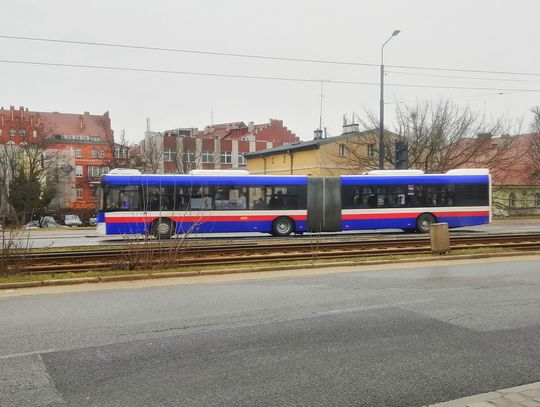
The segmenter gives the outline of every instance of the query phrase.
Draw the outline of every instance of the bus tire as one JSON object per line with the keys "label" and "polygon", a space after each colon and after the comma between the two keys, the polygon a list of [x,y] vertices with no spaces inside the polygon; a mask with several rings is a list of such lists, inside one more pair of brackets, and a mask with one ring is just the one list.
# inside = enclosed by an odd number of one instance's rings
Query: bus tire
{"label": "bus tire", "polygon": [[435,217],[432,214],[428,213],[424,213],[417,217],[416,226],[417,224],[416,230],[420,233],[428,233],[430,228],[431,224],[435,223],[436,221]]}
{"label": "bus tire", "polygon": [[158,218],[152,222],[152,227],[151,231],[155,238],[159,240],[170,239],[175,233],[174,227],[174,223],[170,219],[166,218]]}
{"label": "bus tire", "polygon": [[272,228],[272,235],[279,237],[284,237],[289,235],[294,232],[295,227],[294,226],[294,222],[291,218],[287,217],[279,217],[273,221]]}

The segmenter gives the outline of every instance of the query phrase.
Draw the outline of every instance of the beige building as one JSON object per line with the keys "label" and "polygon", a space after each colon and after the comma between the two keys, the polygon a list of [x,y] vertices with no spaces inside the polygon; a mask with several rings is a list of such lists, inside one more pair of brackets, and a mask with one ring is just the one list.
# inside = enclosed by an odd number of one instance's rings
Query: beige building
{"label": "beige building", "polygon": [[[291,174],[321,176],[334,176],[348,174],[358,174],[378,167],[378,130],[371,130],[360,132],[356,123],[343,126],[343,133],[339,136],[334,137],[322,138],[320,129],[315,131],[315,140],[295,143],[246,154],[247,164],[247,170],[252,174],[262,174],[287,175]],[[392,135],[387,135],[386,145],[393,142],[396,136]]]}

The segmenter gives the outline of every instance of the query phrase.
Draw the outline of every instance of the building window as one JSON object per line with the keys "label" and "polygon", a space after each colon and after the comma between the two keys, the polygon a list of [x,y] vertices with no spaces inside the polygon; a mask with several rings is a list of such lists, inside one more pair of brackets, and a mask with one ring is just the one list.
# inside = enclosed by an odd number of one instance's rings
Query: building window
{"label": "building window", "polygon": [[517,205],[517,198],[515,193],[510,193],[509,198],[509,206],[513,208],[515,208]]}
{"label": "building window", "polygon": [[163,151],[163,157],[165,162],[174,162],[176,153],[172,150],[171,149],[167,149]]}
{"label": "building window", "polygon": [[33,130],[32,133],[33,138],[37,138],[37,131],[35,130]]}
{"label": "building window", "polygon": [[243,154],[239,154],[238,157],[238,164],[246,164],[246,159],[244,155]]}
{"label": "building window", "polygon": [[76,177],[83,177],[83,166],[81,165],[76,165]]}
{"label": "building window", "polygon": [[203,152],[202,153],[202,163],[213,163],[214,161],[214,153],[209,151],[205,151]]}
{"label": "building window", "polygon": [[195,162],[195,152],[193,151],[187,151],[183,153],[183,158],[185,162],[189,162],[190,163]]}
{"label": "building window", "polygon": [[339,144],[338,149],[338,155],[342,157],[345,156],[345,144]]}
{"label": "building window", "polygon": [[370,157],[374,157],[375,148],[374,144],[368,144],[367,147],[367,156]]}
{"label": "building window", "polygon": [[108,173],[109,171],[109,167],[107,166],[99,167],[101,166],[89,166],[88,169],[88,176],[92,178],[97,178],[104,174]]}
{"label": "building window", "polygon": [[75,151],[75,157],[82,157],[82,152],[81,148],[76,148]]}
{"label": "building window", "polygon": [[536,193],[535,196],[535,207],[540,207],[540,193]]}
{"label": "building window", "polygon": [[24,129],[19,129],[19,135],[22,136],[26,136],[26,130]]}
{"label": "building window", "polygon": [[92,158],[96,158],[97,156],[97,150],[93,149],[91,151],[91,156]]}
{"label": "building window", "polygon": [[221,155],[221,163],[231,163],[232,161],[232,156],[231,152],[222,152]]}
{"label": "building window", "polygon": [[118,158],[128,158],[128,150],[127,148],[115,147],[115,157]]}
{"label": "building window", "polygon": [[82,200],[83,198],[83,188],[79,187],[77,187],[76,190],[76,199],[78,200]]}
{"label": "building window", "polygon": [[97,151],[98,155],[98,158],[104,158],[105,152],[104,150],[99,150]]}
{"label": "building window", "polygon": [[10,128],[9,133],[9,134],[11,137],[15,137],[17,134],[17,132],[15,128]]}

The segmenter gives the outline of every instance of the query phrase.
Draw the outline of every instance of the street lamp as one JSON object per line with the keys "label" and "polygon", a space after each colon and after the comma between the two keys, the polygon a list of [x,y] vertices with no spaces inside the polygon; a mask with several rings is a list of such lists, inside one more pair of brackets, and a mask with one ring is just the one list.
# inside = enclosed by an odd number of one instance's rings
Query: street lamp
{"label": "street lamp", "polygon": [[394,30],[390,37],[385,41],[381,47],[381,53],[380,76],[380,111],[379,134],[379,169],[384,171],[384,159],[385,155],[384,142],[384,68],[383,55],[384,47],[392,38],[400,33],[400,30]]}

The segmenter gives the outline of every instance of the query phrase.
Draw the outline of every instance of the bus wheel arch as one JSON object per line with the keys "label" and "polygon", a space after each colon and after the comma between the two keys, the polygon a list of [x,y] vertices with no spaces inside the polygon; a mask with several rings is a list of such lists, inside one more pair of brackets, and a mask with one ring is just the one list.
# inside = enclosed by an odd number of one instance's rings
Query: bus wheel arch
{"label": "bus wheel arch", "polygon": [[426,212],[421,214],[417,217],[416,224],[416,230],[420,233],[428,233],[431,225],[432,224],[437,222],[437,218],[432,213]]}
{"label": "bus wheel arch", "polygon": [[295,231],[295,223],[290,217],[282,216],[275,219],[272,224],[272,233],[274,236],[283,237],[288,236]]}
{"label": "bus wheel arch", "polygon": [[151,224],[151,234],[157,239],[168,239],[172,237],[175,233],[175,224],[171,219],[163,217],[162,219],[161,217],[154,220]]}

